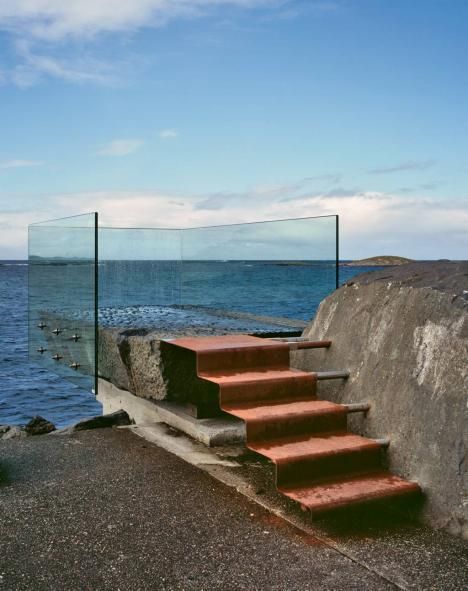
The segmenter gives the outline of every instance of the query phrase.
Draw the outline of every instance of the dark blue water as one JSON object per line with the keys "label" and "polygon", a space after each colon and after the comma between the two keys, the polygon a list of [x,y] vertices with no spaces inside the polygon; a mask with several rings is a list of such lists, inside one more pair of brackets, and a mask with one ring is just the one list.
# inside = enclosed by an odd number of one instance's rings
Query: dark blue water
{"label": "dark blue water", "polygon": [[39,366],[29,364],[27,348],[27,299],[28,267],[24,261],[0,261],[0,424],[23,424],[36,414],[46,417],[58,426],[65,426],[86,416],[101,414],[102,408],[92,393],[81,390]]}
{"label": "dark blue water", "polygon": [[[277,316],[308,320],[312,317],[319,303],[334,287],[334,269],[332,264],[325,264],[320,267],[287,265],[256,261],[230,262],[227,266],[220,261],[216,263],[192,262],[184,269],[181,286],[170,279],[171,287],[165,286],[165,298],[176,304],[178,292],[181,308],[170,309],[153,305],[161,299],[161,272],[168,277],[164,269],[147,261],[138,266],[133,262],[128,268],[122,261],[106,263],[100,268],[101,284],[102,323],[123,326],[136,325],[159,326],[163,321],[173,325],[177,322],[195,322],[198,312],[184,308],[188,302],[196,308],[201,305],[211,308],[244,311],[260,315]],[[87,416],[100,414],[101,406],[90,392],[79,388],[41,367],[28,363],[27,344],[27,312],[28,266],[24,261],[0,261],[0,424],[23,424],[36,414],[44,416],[59,426],[64,426]],[[370,269],[342,267],[340,273],[342,283],[356,274]],[[258,330],[268,329],[268,325],[258,324]]]}

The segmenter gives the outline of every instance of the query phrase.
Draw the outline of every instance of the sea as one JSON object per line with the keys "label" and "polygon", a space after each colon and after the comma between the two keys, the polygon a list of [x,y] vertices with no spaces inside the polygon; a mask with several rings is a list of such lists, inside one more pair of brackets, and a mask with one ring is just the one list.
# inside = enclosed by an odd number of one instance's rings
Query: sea
{"label": "sea", "polygon": [[[151,298],[155,298],[154,282],[146,278],[161,279],[161,265],[156,275],[150,261],[141,262],[130,270],[128,261],[114,261],[100,268],[102,283],[100,324],[125,328],[137,326],[156,328],[163,323],[169,332],[171,327],[180,332],[186,326],[210,324],[220,330],[262,332],[275,331],[275,324],[268,321],[268,317],[280,317],[308,321],[312,318],[321,300],[335,289],[334,266],[330,262],[317,265],[303,263],[295,264],[267,261],[218,261],[215,265],[201,261],[193,262],[185,267],[184,285],[177,285],[174,304],[155,305]],[[101,414],[102,408],[91,391],[82,389],[41,366],[28,361],[28,261],[0,261],[0,424],[23,425],[36,415],[41,415],[51,421],[58,427],[64,427],[85,417]],[[340,283],[344,283],[354,275],[376,268],[340,266]],[[240,311],[240,318],[226,317],[218,312],[223,309]],[[249,319],[249,313],[263,317],[262,321]],[[180,299],[181,288],[184,294],[184,301]]]}

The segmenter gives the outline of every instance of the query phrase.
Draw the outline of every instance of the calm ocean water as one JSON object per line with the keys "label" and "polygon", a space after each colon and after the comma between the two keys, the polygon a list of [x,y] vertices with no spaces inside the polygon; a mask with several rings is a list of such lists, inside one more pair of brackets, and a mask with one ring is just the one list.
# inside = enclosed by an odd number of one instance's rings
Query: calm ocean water
{"label": "calm ocean water", "polygon": [[0,261],[0,424],[23,424],[36,414],[46,417],[58,426],[65,426],[85,416],[100,414],[102,408],[91,393],[82,391],[55,375],[38,366],[29,364],[27,346],[27,302],[28,268],[24,261]]}
{"label": "calm ocean water", "polygon": [[[28,267],[26,261],[0,261],[0,424],[23,424],[36,414],[44,416],[59,426],[65,426],[86,416],[100,414],[101,406],[90,392],[82,390],[41,367],[28,363],[27,346],[27,307]],[[220,266],[214,272],[203,267],[203,263],[196,263],[185,276],[185,289],[189,288],[191,302],[196,305],[202,303],[215,308],[226,307],[225,302],[229,302],[229,308],[274,316],[308,319],[313,315],[318,304],[332,289],[332,272],[312,276],[310,267],[281,266],[254,262],[244,265],[242,285],[232,279],[233,267],[228,266],[224,272]],[[104,287],[101,300],[107,310],[112,310],[111,318],[119,316],[126,309],[124,305],[129,295],[129,286],[136,286],[139,291],[132,295],[132,304],[146,306],[151,302],[151,294],[142,294],[142,281],[135,276],[128,281],[129,273],[122,266],[107,273],[110,278],[114,275],[112,290]],[[342,283],[356,274],[370,269],[342,267],[340,273]],[[265,285],[272,287],[270,309],[265,309]],[[295,302],[288,309],[284,309],[284,298],[277,296],[282,293],[287,294],[287,301]],[[122,291],[115,290],[115,276],[122,277]],[[143,267],[135,272],[147,278],[148,268]],[[295,282],[298,292],[292,297],[291,286]],[[183,320],[184,310],[176,312],[179,321]],[[307,297],[301,297],[305,286],[309,287]],[[193,319],[193,311],[186,311],[187,319]],[[215,294],[211,301],[206,301],[207,293]],[[236,301],[237,294],[242,294],[241,299]],[[210,282],[214,289],[209,290]]]}

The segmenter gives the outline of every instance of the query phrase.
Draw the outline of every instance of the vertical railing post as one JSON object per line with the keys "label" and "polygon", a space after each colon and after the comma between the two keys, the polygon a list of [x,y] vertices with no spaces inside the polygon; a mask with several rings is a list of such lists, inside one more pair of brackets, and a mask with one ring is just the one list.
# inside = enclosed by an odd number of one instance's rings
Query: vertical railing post
{"label": "vertical railing post", "polygon": [[340,284],[339,281],[339,267],[340,263],[339,254],[339,215],[336,215],[336,289],[338,289]]}
{"label": "vertical railing post", "polygon": [[94,387],[95,395],[98,396],[98,370],[99,348],[99,285],[99,246],[98,239],[99,241],[98,220],[98,212],[94,212],[94,239],[95,243],[94,248],[95,251],[94,262],[94,333],[95,337],[94,342],[94,370],[95,374],[94,378]]}

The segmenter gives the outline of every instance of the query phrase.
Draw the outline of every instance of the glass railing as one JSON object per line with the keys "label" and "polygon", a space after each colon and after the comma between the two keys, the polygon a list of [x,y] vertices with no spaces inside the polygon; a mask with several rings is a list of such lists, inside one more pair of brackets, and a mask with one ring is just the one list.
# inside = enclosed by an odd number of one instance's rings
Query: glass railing
{"label": "glass railing", "polygon": [[97,370],[96,347],[97,323],[97,214],[93,213],[31,225],[29,229],[29,360],[39,363],[84,389],[93,389],[96,385]]}
{"label": "glass railing", "polygon": [[182,301],[184,305],[202,306],[234,313],[245,313],[263,317],[276,318],[281,326],[281,319],[308,321],[315,310],[315,305],[337,285],[336,239],[336,216],[319,217],[190,229],[182,231]]}
{"label": "glass railing", "polygon": [[186,229],[126,228],[97,227],[97,213],[30,226],[30,314],[30,357],[82,386],[94,384],[98,372],[97,335],[99,330],[115,329],[150,330],[163,337],[185,334],[223,334],[229,332],[246,332],[250,334],[283,334],[301,331],[314,314],[321,300],[338,286],[338,217],[330,216]]}

